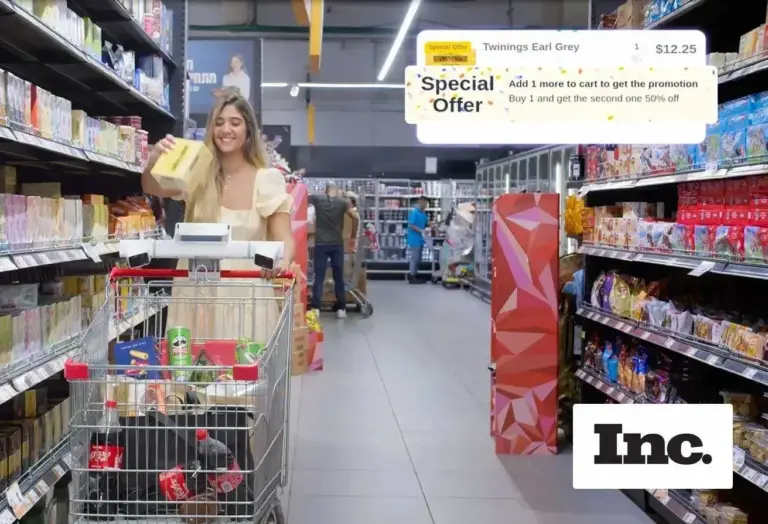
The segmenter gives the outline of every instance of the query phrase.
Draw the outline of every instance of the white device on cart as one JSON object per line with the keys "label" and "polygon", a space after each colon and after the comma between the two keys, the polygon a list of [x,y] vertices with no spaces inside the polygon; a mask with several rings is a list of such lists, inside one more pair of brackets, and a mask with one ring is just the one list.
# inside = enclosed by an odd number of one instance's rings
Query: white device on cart
{"label": "white device on cart", "polygon": [[219,274],[220,261],[227,259],[252,259],[256,265],[264,269],[271,269],[284,257],[284,243],[272,241],[233,241],[231,226],[227,224],[211,223],[177,223],[173,238],[155,239],[139,239],[119,240],[119,256],[127,259],[129,266],[134,268],[146,266],[153,258],[166,259],[188,259],[190,273],[203,273],[209,281]]}

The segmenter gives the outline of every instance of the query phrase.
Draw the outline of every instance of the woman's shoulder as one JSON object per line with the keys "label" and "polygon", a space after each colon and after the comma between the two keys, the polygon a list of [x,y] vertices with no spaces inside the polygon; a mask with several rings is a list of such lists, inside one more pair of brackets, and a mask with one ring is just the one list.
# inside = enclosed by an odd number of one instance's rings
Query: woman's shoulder
{"label": "woman's shoulder", "polygon": [[262,179],[278,179],[284,182],[284,177],[279,169],[272,167],[266,168],[256,168],[255,174],[257,178],[257,180]]}

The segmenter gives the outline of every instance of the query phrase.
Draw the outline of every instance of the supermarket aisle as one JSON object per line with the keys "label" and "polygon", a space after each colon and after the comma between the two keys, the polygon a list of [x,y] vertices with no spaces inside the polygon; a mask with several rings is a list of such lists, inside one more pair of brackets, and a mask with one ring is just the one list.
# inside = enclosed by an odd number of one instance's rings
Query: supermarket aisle
{"label": "supermarket aisle", "polygon": [[470,522],[489,524],[643,524],[652,522],[619,492],[578,492],[571,490],[570,457],[496,457],[488,431],[488,306],[461,291],[449,291],[431,285],[411,286],[397,282],[372,282],[369,290],[377,312],[367,321],[352,315],[343,322],[329,316],[323,319],[326,332],[325,371],[294,380],[291,483],[285,506],[290,524],[432,524],[454,524]]}

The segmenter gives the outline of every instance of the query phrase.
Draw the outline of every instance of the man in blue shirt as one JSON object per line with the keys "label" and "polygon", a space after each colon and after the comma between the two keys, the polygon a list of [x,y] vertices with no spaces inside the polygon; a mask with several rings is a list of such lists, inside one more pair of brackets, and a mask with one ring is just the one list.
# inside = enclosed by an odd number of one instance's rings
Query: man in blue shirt
{"label": "man in blue shirt", "polygon": [[423,196],[418,199],[416,206],[410,211],[408,216],[407,245],[410,251],[409,270],[408,278],[410,283],[424,283],[424,280],[418,280],[417,276],[422,255],[423,248],[425,244],[424,234],[429,224],[429,220],[425,211],[427,207],[427,199]]}

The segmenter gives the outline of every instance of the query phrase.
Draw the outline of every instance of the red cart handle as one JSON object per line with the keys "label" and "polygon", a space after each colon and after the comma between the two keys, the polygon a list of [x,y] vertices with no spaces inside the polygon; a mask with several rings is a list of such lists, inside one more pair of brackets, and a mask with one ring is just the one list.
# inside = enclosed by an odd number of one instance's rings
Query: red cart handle
{"label": "red cart handle", "polygon": [[[145,278],[164,279],[185,278],[189,277],[190,271],[178,269],[156,269],[134,268],[121,268],[115,267],[110,272],[109,278],[111,282],[119,278]],[[263,278],[264,270],[258,269],[254,270],[222,270],[217,274],[222,278],[247,279],[258,279]],[[286,279],[295,279],[295,273],[292,271],[285,271],[277,278]]]}

